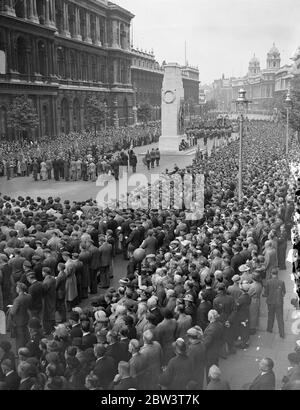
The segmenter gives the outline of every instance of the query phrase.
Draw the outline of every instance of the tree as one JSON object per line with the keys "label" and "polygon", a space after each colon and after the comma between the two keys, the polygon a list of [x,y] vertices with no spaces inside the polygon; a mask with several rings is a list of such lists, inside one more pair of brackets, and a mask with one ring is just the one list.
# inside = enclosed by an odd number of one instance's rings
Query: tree
{"label": "tree", "polygon": [[37,128],[39,124],[39,120],[37,112],[32,100],[23,94],[22,96],[15,97],[13,101],[10,105],[7,115],[7,124],[8,128],[15,130],[15,131],[19,139],[22,137],[24,132],[31,130],[31,131]]}
{"label": "tree", "polygon": [[142,103],[138,108],[137,113],[138,120],[143,122],[147,124],[148,121],[151,120],[151,116],[152,108],[150,104],[146,103]]}
{"label": "tree", "polygon": [[97,129],[105,122],[106,118],[108,112],[106,104],[100,101],[94,96],[89,96],[86,102],[85,118],[87,126],[95,131],[95,137],[97,133]]}
{"label": "tree", "polygon": [[[290,92],[290,96],[292,101],[291,106],[289,112],[289,124],[291,128],[295,131],[296,131],[300,132],[300,92],[292,91]],[[286,122],[287,112],[285,100],[286,99],[286,95],[285,93],[275,98],[274,105],[274,109],[275,107],[278,111],[279,118],[283,121]]]}

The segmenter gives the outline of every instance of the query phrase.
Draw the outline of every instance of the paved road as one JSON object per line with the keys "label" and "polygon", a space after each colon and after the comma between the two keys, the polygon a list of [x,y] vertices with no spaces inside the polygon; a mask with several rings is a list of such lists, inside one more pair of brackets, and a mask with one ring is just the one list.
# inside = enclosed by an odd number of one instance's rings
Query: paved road
{"label": "paved road", "polygon": [[[67,199],[71,201],[82,201],[91,198],[95,199],[99,191],[99,187],[97,187],[96,182],[83,181],[67,182],[63,180],[58,182],[53,180],[43,181],[35,181],[30,177],[17,177],[9,181],[4,177],[0,177],[0,193],[13,197],[24,196],[22,197],[30,196],[34,198],[39,196],[43,198],[48,198],[49,196],[62,198],[63,200]],[[143,154],[149,149],[155,148],[159,145],[157,143],[146,146],[138,147],[134,149],[138,156],[137,172],[146,175],[149,179],[151,174],[160,173],[164,172],[166,168],[172,169],[176,163],[180,167],[184,167],[191,164],[194,155],[186,156],[180,156],[162,155],[161,157],[160,166],[148,171],[142,162]],[[133,174],[129,168],[129,175]]]}

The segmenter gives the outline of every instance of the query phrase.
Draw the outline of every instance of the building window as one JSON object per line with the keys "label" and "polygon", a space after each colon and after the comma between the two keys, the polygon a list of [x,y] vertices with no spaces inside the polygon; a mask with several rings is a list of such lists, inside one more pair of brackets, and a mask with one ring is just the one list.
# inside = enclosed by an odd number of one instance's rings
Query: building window
{"label": "building window", "polygon": [[27,73],[26,54],[26,43],[24,38],[23,37],[19,37],[17,40],[17,69],[20,74],[25,74]]}
{"label": "building window", "polygon": [[0,110],[0,138],[6,137],[7,131],[7,110],[5,107],[1,107]]}
{"label": "building window", "polygon": [[64,98],[61,103],[61,132],[67,134],[69,133],[69,106],[68,102],[66,98]]}
{"label": "building window", "polygon": [[46,50],[45,43],[41,41],[38,43],[39,69],[39,73],[44,76],[45,74],[46,76]]}
{"label": "building window", "polygon": [[49,134],[49,114],[48,107],[47,105],[43,105],[42,110],[42,135],[44,136]]}
{"label": "building window", "polygon": [[80,104],[78,99],[76,98],[75,97],[73,104],[73,127],[75,132],[79,132],[81,127],[80,116]]}
{"label": "building window", "polygon": [[62,47],[58,47],[57,52],[57,59],[58,71],[58,75],[62,78],[66,77],[65,76],[65,63],[64,52]]}

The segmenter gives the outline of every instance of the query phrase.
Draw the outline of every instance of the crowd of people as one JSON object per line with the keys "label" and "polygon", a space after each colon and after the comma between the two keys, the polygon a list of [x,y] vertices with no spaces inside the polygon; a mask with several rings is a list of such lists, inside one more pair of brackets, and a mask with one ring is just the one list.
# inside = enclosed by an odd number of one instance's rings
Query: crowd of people
{"label": "crowd of people", "polygon": [[[71,203],[57,198],[11,198],[4,195],[0,196],[0,308],[7,314],[7,325],[16,344],[16,352],[8,340],[0,342],[0,389],[25,390],[99,389],[110,390],[144,389],[197,390],[230,390],[230,385],[222,376],[220,358],[234,355],[238,349],[247,349],[259,327],[261,303],[267,304],[268,312],[267,332],[272,333],[276,316],[281,339],[285,337],[283,311],[285,284],[278,276],[279,269],[285,269],[287,244],[290,239],[293,222],[295,181],[291,178],[289,164],[284,154],[283,136],[274,123],[253,122],[244,138],[243,165],[243,198],[240,203],[237,198],[238,142],[232,142],[209,157],[197,160],[187,169],[176,168],[174,172],[184,175],[185,171],[205,175],[205,206],[203,214],[196,220],[187,218],[184,209],[99,209],[96,202],[92,200]],[[251,390],[275,390],[276,363],[268,356],[259,361],[258,376],[244,388]],[[299,389],[300,379],[300,341],[288,358],[289,369],[282,382],[281,389]],[[110,287],[114,273],[115,255],[120,252],[127,261],[127,272],[116,287]],[[296,150],[293,159],[300,160]]]}
{"label": "crowd of people", "polygon": [[155,122],[147,125],[141,125],[115,128],[109,127],[96,133],[85,132],[62,135],[51,139],[47,138],[37,141],[0,141],[0,177],[5,176],[9,179],[19,176],[32,176],[36,180],[47,180],[51,179],[60,180],[95,180],[97,176],[103,173],[115,173],[120,165],[125,165],[125,153],[127,157],[127,164],[136,169],[137,158],[129,158],[125,151],[132,151],[134,147],[157,142],[160,135],[160,124]]}

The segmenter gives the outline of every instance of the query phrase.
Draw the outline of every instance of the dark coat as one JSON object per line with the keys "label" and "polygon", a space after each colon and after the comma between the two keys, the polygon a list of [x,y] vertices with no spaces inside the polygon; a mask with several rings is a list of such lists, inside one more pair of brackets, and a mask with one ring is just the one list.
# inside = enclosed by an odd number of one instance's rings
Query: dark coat
{"label": "dark coat", "polygon": [[5,376],[4,380],[5,384],[5,390],[18,390],[19,388],[20,382],[20,378],[15,370],[10,374]]}
{"label": "dark coat", "polygon": [[111,386],[111,390],[122,390],[137,389],[137,384],[135,379],[131,377],[126,377],[128,378],[121,379],[118,383],[114,384]]}
{"label": "dark coat", "polygon": [[265,374],[261,375],[261,374],[258,375],[251,384],[249,388],[249,390],[275,390],[275,373],[274,375],[273,369]]}
{"label": "dark coat", "polygon": [[204,374],[205,364],[206,355],[205,354],[206,351],[203,342],[199,341],[197,343],[193,344],[190,345],[188,352],[188,356],[190,359],[192,364],[191,373],[191,380],[192,380],[196,381],[200,389],[204,388],[203,387]]}
{"label": "dark coat", "polygon": [[209,323],[208,318],[208,312],[212,309],[212,305],[210,301],[207,301],[200,303],[197,310],[196,320],[196,324],[200,326],[203,331],[205,330]]}
{"label": "dark coat", "polygon": [[176,333],[177,323],[175,319],[165,319],[156,326],[155,333],[156,339],[160,344],[162,348],[163,352],[163,361],[166,365],[174,355],[174,350],[171,344],[175,341]]}
{"label": "dark coat", "polygon": [[85,350],[89,348],[92,348],[97,342],[97,338],[95,334],[93,333],[88,333],[87,335],[83,335],[82,338],[82,346],[83,350]]}
{"label": "dark coat", "polygon": [[122,354],[123,352],[121,348],[120,347],[120,342],[116,342],[112,344],[107,346],[106,352],[105,355],[108,356],[112,357],[114,361],[114,364],[115,374],[117,374],[117,370],[119,362],[122,360]]}
{"label": "dark coat", "polygon": [[272,278],[268,280],[267,280],[265,288],[265,293],[267,297],[266,301],[268,305],[274,305],[279,306],[283,305],[283,303],[284,297],[286,293],[285,284],[283,281],[276,278]]}
{"label": "dark coat", "polygon": [[37,281],[30,285],[30,287],[28,289],[28,293],[31,295],[32,299],[30,310],[35,311],[42,311],[43,305],[43,284],[40,282]]}
{"label": "dark coat", "polygon": [[209,324],[205,330],[203,335],[204,339],[204,345],[206,349],[206,354],[207,362],[216,361],[218,360],[222,344],[223,344],[223,336],[224,328],[223,324],[219,321],[215,321],[215,322]]}
{"label": "dark coat", "polygon": [[218,312],[220,316],[219,320],[221,320],[224,324],[233,311],[235,306],[234,300],[232,296],[224,294],[218,294],[214,300],[213,305],[213,309],[214,309]]}
{"label": "dark coat", "polygon": [[100,263],[100,267],[106,267],[111,265],[112,261],[113,253],[113,249],[112,245],[107,242],[104,242],[99,248]]}
{"label": "dark coat", "polygon": [[16,326],[26,326],[28,323],[29,319],[29,315],[28,311],[30,307],[32,302],[32,298],[31,295],[27,294],[21,294],[14,299],[13,305],[10,310],[10,314],[13,321]]}
{"label": "dark coat", "polygon": [[55,320],[56,302],[56,282],[55,278],[49,275],[44,278],[43,285],[44,307],[44,320]]}
{"label": "dark coat", "polygon": [[231,260],[231,266],[234,270],[235,274],[239,275],[239,271],[238,268],[244,263],[244,259],[243,256],[239,255],[241,254],[239,253],[233,256]]}
{"label": "dark coat", "polygon": [[96,361],[95,368],[94,366],[93,373],[98,377],[100,386],[101,387],[105,390],[106,390],[116,375],[115,370],[114,362],[111,356],[104,356]]}
{"label": "dark coat", "polygon": [[160,376],[159,383],[163,386],[170,390],[185,390],[188,383],[191,379],[191,370],[192,366],[191,359],[186,355],[179,355],[172,358],[169,362],[166,371]]}

